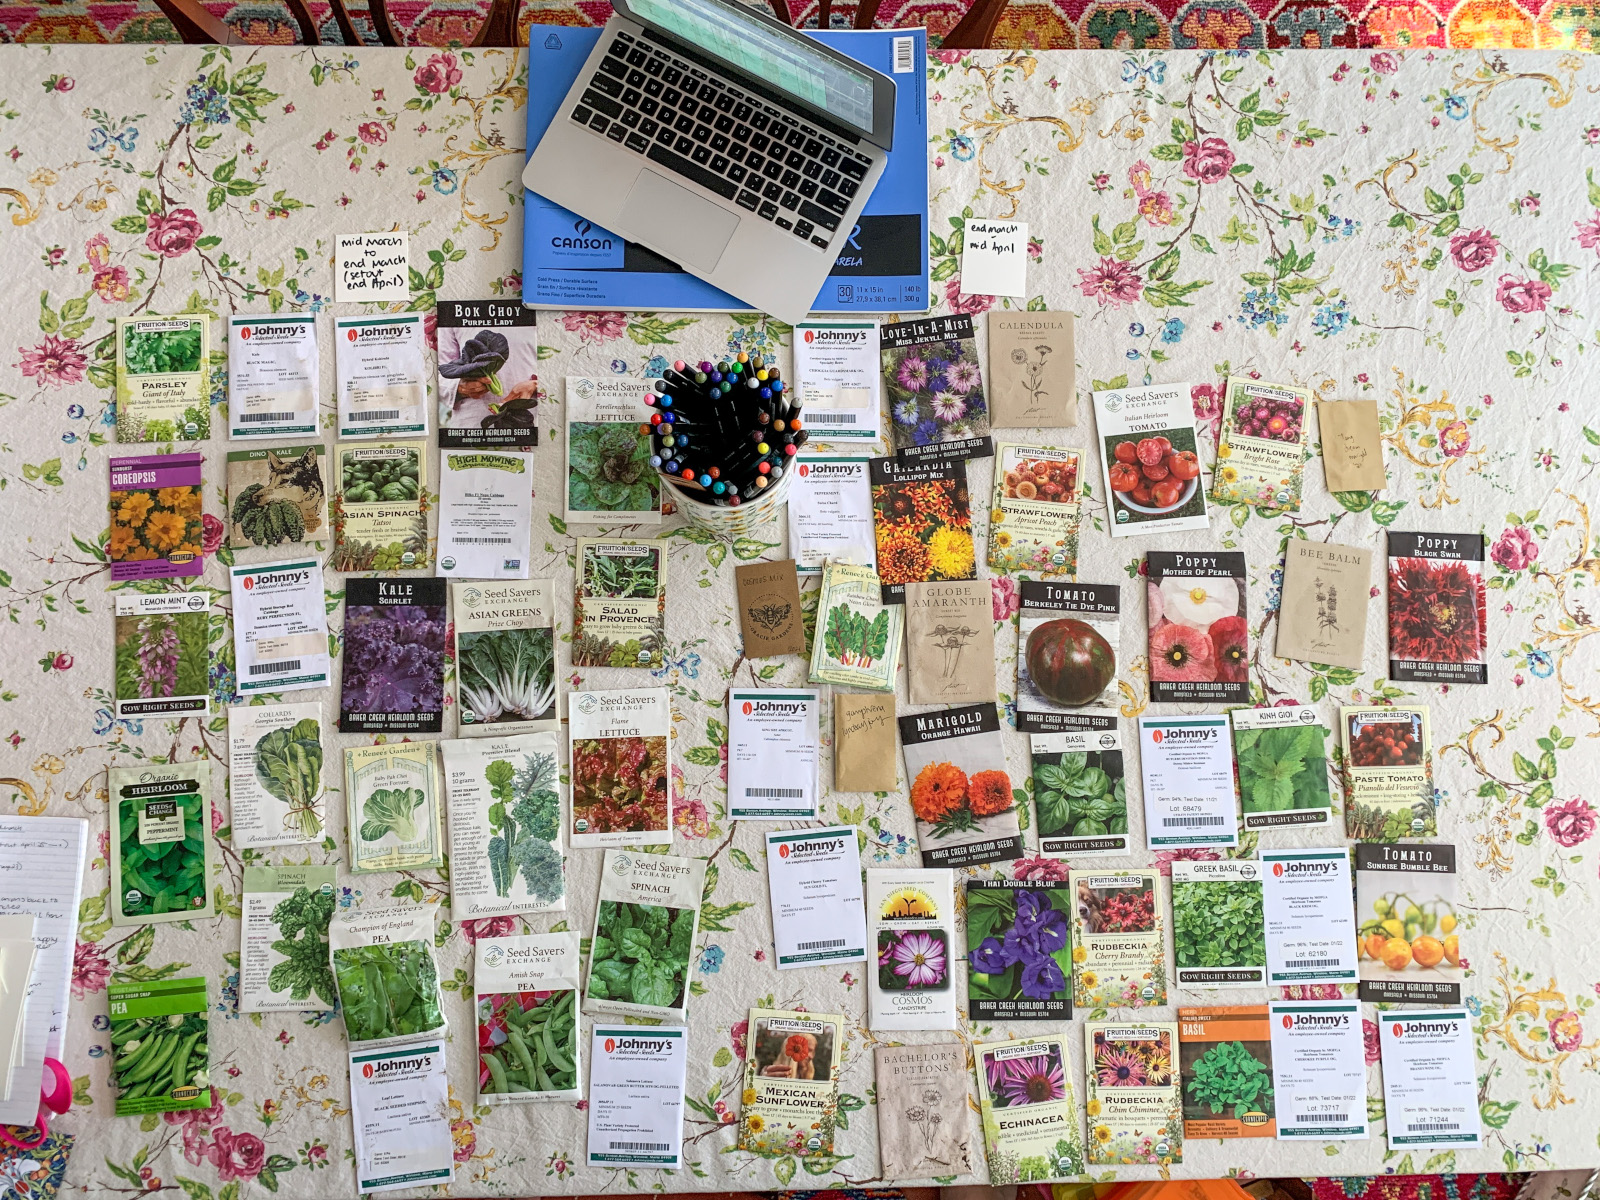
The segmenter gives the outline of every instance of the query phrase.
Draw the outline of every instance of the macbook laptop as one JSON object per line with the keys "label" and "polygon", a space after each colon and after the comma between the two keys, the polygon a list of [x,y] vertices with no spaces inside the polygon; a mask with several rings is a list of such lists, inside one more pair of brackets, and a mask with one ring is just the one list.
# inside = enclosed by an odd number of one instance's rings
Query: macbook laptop
{"label": "macbook laptop", "polygon": [[888,77],[735,0],[613,0],[614,14],[524,169],[523,182],[530,189],[592,222],[677,262],[688,272],[791,324],[804,319],[883,169],[893,139],[895,83]]}

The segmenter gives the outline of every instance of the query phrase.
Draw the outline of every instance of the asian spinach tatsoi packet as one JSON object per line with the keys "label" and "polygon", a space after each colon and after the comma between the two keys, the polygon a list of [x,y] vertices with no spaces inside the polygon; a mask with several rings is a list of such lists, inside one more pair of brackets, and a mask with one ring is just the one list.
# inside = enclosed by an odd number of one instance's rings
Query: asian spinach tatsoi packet
{"label": "asian spinach tatsoi packet", "polygon": [[671,1024],[685,1025],[692,956],[706,869],[706,860],[608,849],[603,864],[584,1010],[592,1015],[618,1017],[652,1017]]}
{"label": "asian spinach tatsoi packet", "polygon": [[479,940],[476,945],[474,983],[476,1001],[479,1057],[478,1092],[481,1104],[579,1099],[579,1026],[577,1000],[580,968],[580,942],[576,931]]}
{"label": "asian spinach tatsoi packet", "polygon": [[440,1034],[446,1027],[434,950],[434,913],[424,908],[393,908],[356,914],[329,924],[330,961],[341,1003],[349,1042],[374,1044]]}

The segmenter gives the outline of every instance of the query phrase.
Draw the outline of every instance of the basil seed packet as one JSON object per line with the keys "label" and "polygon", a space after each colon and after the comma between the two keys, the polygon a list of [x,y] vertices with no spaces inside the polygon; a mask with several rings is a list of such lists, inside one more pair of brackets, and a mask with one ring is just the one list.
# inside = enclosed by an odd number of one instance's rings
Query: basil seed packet
{"label": "basil seed packet", "polygon": [[209,792],[209,761],[199,761],[168,765],[153,763],[109,769],[108,780],[112,820],[111,922],[117,926],[161,924],[215,916],[214,894],[209,883],[215,867]]}
{"label": "basil seed packet", "polygon": [[1177,985],[1188,988],[1264,987],[1266,980],[1266,957],[1263,877],[1258,861],[1237,859],[1221,861],[1175,860],[1171,865],[1173,936]]}

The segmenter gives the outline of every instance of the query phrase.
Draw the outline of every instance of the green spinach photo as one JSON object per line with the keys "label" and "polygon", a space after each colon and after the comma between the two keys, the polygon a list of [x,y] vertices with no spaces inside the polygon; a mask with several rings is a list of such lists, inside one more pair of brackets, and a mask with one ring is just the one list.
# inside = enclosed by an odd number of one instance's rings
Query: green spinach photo
{"label": "green spinach photo", "polygon": [[696,915],[695,910],[613,901],[601,901],[591,955],[587,997],[664,1008],[681,1008],[687,986]]}

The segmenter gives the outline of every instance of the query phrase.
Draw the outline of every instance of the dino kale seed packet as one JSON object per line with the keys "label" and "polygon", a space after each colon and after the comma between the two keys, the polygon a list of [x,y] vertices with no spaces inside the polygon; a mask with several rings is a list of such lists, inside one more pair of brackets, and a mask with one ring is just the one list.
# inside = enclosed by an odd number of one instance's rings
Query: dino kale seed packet
{"label": "dino kale seed packet", "polygon": [[1147,607],[1150,696],[1152,702],[1248,704],[1251,698],[1248,677],[1250,653],[1246,606],[1247,600],[1245,555],[1238,551],[1152,551],[1147,554]]}
{"label": "dino kale seed packet", "polygon": [[339,486],[333,516],[336,549],[330,566],[344,572],[427,568],[430,562],[427,508],[426,443],[419,441],[356,445],[340,444],[336,451]]}
{"label": "dino kale seed packet", "polygon": [[680,1026],[685,1024],[693,955],[706,870],[706,860],[608,849],[604,856],[583,1008],[590,1015],[622,1018],[647,1017]]}
{"label": "dino kale seed packet", "polygon": [[427,427],[423,319],[420,313],[343,318],[335,320],[338,426],[339,438],[425,434]]}
{"label": "dino kale seed packet", "polygon": [[1071,1061],[1065,1034],[1049,1035],[975,1045],[981,1117],[991,1184],[997,1185],[1070,1179],[1085,1170],[1079,1116],[1070,1079]]}
{"label": "dino kale seed packet", "polygon": [[1312,392],[1307,388],[1261,381],[1245,377],[1228,377],[1216,462],[1212,478],[1211,499],[1220,504],[1243,503],[1278,512],[1296,512],[1300,507],[1305,466]]}
{"label": "dino kale seed packet", "polygon": [[1326,733],[1317,710],[1309,706],[1237,709],[1230,712],[1244,829],[1255,830],[1304,825],[1325,825],[1330,823],[1332,806],[1325,753]]}
{"label": "dino kale seed packet", "polygon": [[337,904],[335,866],[246,866],[243,877],[239,1012],[324,1011],[336,1008],[337,998],[329,962],[328,928]]}
{"label": "dino kale seed packet", "polygon": [[973,879],[966,883],[968,988],[969,1013],[974,1020],[1070,1020],[1072,1005],[1069,978],[1072,967],[1069,938],[1072,891],[1059,882],[1040,880]]}
{"label": "dino kale seed packet", "polygon": [[235,440],[317,434],[318,415],[317,390],[319,378],[319,359],[315,315],[308,314],[234,315],[228,319],[228,388],[230,437]]}
{"label": "dino kale seed packet", "polygon": [[117,317],[115,334],[117,442],[124,443],[203,441],[210,438],[209,316],[203,314],[169,317]]}
{"label": "dino kale seed packet", "polygon": [[446,1022],[435,954],[436,914],[430,906],[409,905],[349,912],[329,923],[330,959],[349,1043],[394,1043],[444,1031]]}
{"label": "dino kale seed packet", "polygon": [[667,559],[665,541],[621,541],[577,539],[576,589],[573,612],[572,663],[574,667],[613,666],[656,670],[663,666]]}
{"label": "dino kale seed packet", "polygon": [[437,301],[437,350],[439,445],[446,449],[530,448],[538,444],[538,404],[545,394],[538,381],[537,313],[514,300]]}
{"label": "dino kale seed packet", "polygon": [[557,742],[554,731],[505,737],[447,740],[441,743],[448,811],[452,910],[458,920],[565,908],[564,860],[562,854]]}
{"label": "dino kale seed packet", "polygon": [[1178,1073],[1179,1026],[1174,1023],[1132,1023],[1086,1022],[1084,1032],[1088,1122],[1087,1160],[1090,1165],[1154,1164],[1163,1166],[1182,1162],[1184,1131]]}
{"label": "dino kale seed packet", "polygon": [[650,439],[642,434],[654,410],[643,402],[650,390],[643,381],[621,378],[567,377],[565,382],[567,475],[565,517],[568,524],[661,524],[661,477],[650,464]]}
{"label": "dino kale seed packet", "polygon": [[446,580],[440,579],[396,579],[355,578],[347,580],[340,706],[340,732],[436,733],[442,730],[444,668],[447,646]]}
{"label": "dino kale seed packet", "polygon": [[1482,534],[1388,532],[1387,599],[1390,680],[1412,683],[1484,684],[1488,683],[1485,563],[1485,538]]}
{"label": "dino kale seed packet", "polygon": [[1266,984],[1266,956],[1262,867],[1256,861],[1238,859],[1218,861],[1177,860],[1170,864],[1176,985],[1187,988],[1260,987]]}
{"label": "dino kale seed packet", "polygon": [[1016,676],[1017,729],[1025,733],[1052,733],[1100,726],[1087,706],[1117,703],[1118,647],[1120,643],[1120,587],[1115,584],[1075,583],[1022,579],[1019,588],[1019,616]]}
{"label": "dino kale seed packet", "polygon": [[350,855],[349,871],[356,872],[394,871],[443,866],[444,856],[437,754],[434,742],[406,742],[345,749],[345,784],[348,804],[347,825]]}
{"label": "dino kale seed packet", "polygon": [[1179,1007],[1180,1073],[1185,1136],[1191,1140],[1272,1137],[1276,1136],[1271,1039],[1268,1014],[1265,1004],[1234,1007]]}
{"label": "dino kale seed packet", "polygon": [[553,583],[548,580],[451,583],[454,641],[456,704],[459,736],[506,735],[557,728],[557,697],[553,619]]}
{"label": "dino kale seed packet", "polygon": [[478,1056],[478,1102],[489,1105],[581,1098],[578,1005],[580,970],[580,937],[576,931],[508,937],[478,939],[476,944],[473,982],[476,1010]]}
{"label": "dino kale seed packet", "polygon": [[327,603],[320,559],[230,568],[237,688],[241,697],[323,688],[331,681],[330,639],[327,622]]}
{"label": "dino kale seed packet", "polygon": [[1166,1005],[1167,999],[1163,915],[1159,900],[1160,874],[1155,868],[1071,870],[1068,877],[1075,901],[1072,935],[1073,955],[1073,1004],[1080,1008],[1136,1008]]}
{"label": "dino kale seed packet", "polygon": [[115,599],[115,713],[118,718],[207,714],[209,703],[209,655],[210,599],[206,590],[155,594],[119,592]]}
{"label": "dino kale seed packet", "polygon": [[1026,792],[1014,787],[1008,771],[996,704],[981,703],[900,716],[898,720],[923,866],[934,867],[962,867],[1013,860],[1025,854],[1017,802]]}
{"label": "dino kale seed packet", "polygon": [[114,1113],[117,1117],[142,1116],[207,1108],[211,1103],[207,980],[203,977],[112,983],[106,988],[116,1093]]}
{"label": "dino kale seed packet", "polygon": [[325,469],[326,447],[318,444],[229,451],[226,462],[229,514],[229,545],[235,549],[302,544],[327,540],[329,526]]}
{"label": "dino kale seed packet", "polygon": [[1081,730],[1030,735],[1030,753],[1040,854],[1061,860],[1126,855],[1130,850],[1125,764],[1116,709],[1089,709],[1081,715],[1094,724]]}
{"label": "dino kale seed packet", "polygon": [[869,925],[869,946],[875,946],[877,970],[868,976],[869,1028],[876,1030],[952,1030],[956,1028],[954,977],[955,961],[953,872],[939,870],[866,869],[866,909]]}
{"label": "dino kale seed packet", "polygon": [[1346,833],[1356,841],[1395,841],[1404,837],[1419,838],[1437,836],[1437,802],[1432,771],[1429,709],[1425,706],[1340,707],[1341,740],[1345,764]]}
{"label": "dino kale seed packet", "polygon": [[900,655],[905,614],[904,604],[883,604],[878,574],[874,568],[831,560],[824,566],[815,637],[812,642],[809,682],[893,693]]}
{"label": "dino kale seed packet", "polygon": [[247,848],[320,842],[326,826],[326,797],[323,774],[325,756],[320,702],[293,704],[238,706],[230,708],[228,718],[231,837],[235,847]]}
{"label": "dino kale seed packet", "polygon": [[1046,577],[1076,577],[1081,516],[1080,506],[1081,452],[1041,445],[997,444],[988,546],[988,566],[999,572],[1029,572]]}
{"label": "dino kale seed packet", "polygon": [[843,1066],[845,1019],[838,1015],[756,1008],[750,1011],[737,1148],[769,1158],[827,1156],[834,1154],[834,1137],[838,1121],[839,1079]]}
{"label": "dino kale seed packet", "polygon": [[1446,843],[1359,845],[1355,846],[1356,914],[1360,954],[1359,998],[1374,1003],[1454,1005],[1462,1003],[1464,971],[1456,909],[1456,846]]}
{"label": "dino kale seed packet", "polygon": [[113,582],[199,576],[204,569],[202,512],[203,456],[198,452],[110,459],[109,534],[106,553]]}
{"label": "dino kale seed packet", "polygon": [[118,926],[168,923],[216,916],[210,881],[215,866],[209,795],[209,762],[203,760],[169,765],[152,763],[109,769],[112,874],[109,901],[112,924]]}
{"label": "dino kale seed packet", "polygon": [[440,463],[440,505],[437,560],[438,574],[483,579],[522,579],[529,575],[529,552],[533,505],[533,457],[530,452],[514,451],[444,451]]}

